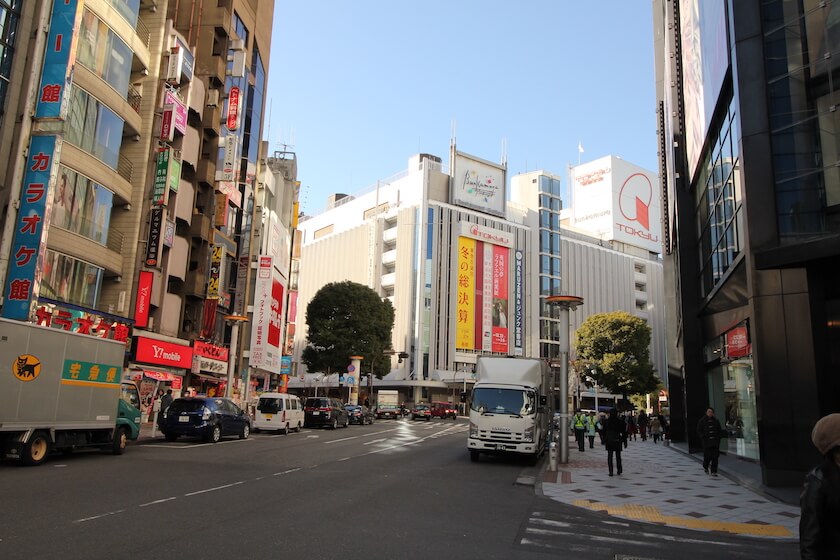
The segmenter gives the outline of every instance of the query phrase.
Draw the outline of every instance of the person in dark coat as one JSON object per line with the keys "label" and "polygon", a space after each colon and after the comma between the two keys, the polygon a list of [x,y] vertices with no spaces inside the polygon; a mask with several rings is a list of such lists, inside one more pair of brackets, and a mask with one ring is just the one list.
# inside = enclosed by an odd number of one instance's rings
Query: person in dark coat
{"label": "person in dark coat", "polygon": [[703,467],[705,472],[713,477],[717,477],[720,440],[723,436],[723,431],[720,423],[714,415],[714,409],[710,406],[706,412],[705,416],[700,419],[697,425],[697,433],[700,438],[704,452]]}
{"label": "person in dark coat", "polygon": [[167,389],[166,393],[160,397],[160,407],[158,412],[157,421],[158,426],[160,427],[162,423],[164,413],[168,408],[174,400],[172,394],[172,389]]}
{"label": "person in dark coat", "polygon": [[840,560],[840,413],[834,413],[824,417],[817,422],[812,432],[811,439],[818,450],[824,457],[823,461],[806,475],[804,487],[800,497],[801,512],[800,523],[800,551],[802,560]]}
{"label": "person in dark coat", "polygon": [[615,408],[609,410],[609,415],[604,426],[604,432],[605,444],[608,455],[608,462],[609,476],[613,476],[613,455],[615,453],[617,473],[619,476],[623,473],[621,454],[623,444],[627,437],[625,421],[620,418]]}

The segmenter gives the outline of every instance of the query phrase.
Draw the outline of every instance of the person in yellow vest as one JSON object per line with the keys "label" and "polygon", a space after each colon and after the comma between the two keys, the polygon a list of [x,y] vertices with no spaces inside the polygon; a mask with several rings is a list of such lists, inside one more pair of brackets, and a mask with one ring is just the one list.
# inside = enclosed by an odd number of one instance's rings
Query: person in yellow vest
{"label": "person in yellow vest", "polygon": [[589,417],[580,410],[578,409],[571,420],[572,427],[574,431],[576,441],[580,452],[585,451],[585,435],[589,427]]}

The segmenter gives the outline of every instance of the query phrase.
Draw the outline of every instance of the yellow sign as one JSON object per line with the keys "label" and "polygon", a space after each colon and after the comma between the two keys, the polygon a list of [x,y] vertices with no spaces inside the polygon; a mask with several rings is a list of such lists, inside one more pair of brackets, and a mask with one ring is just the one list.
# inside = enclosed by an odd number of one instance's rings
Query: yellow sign
{"label": "yellow sign", "polygon": [[16,378],[21,381],[26,382],[34,380],[40,375],[41,369],[41,363],[39,359],[32,355],[25,354],[17,357],[17,358],[12,365],[12,370]]}
{"label": "yellow sign", "polygon": [[456,341],[455,345],[456,349],[464,349],[471,350],[475,349],[475,278],[476,240],[461,236],[458,242],[458,263],[456,292],[457,296],[456,309]]}

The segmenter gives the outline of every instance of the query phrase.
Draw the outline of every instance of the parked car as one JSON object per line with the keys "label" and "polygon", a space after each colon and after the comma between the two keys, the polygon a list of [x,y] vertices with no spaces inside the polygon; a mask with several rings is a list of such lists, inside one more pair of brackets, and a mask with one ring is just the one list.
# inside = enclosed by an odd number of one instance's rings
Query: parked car
{"label": "parked car", "polygon": [[225,436],[235,435],[242,439],[248,438],[251,430],[251,417],[231,400],[227,398],[215,397],[185,397],[175,399],[163,413],[160,427],[167,441],[175,441],[179,436],[198,437],[214,443],[218,442]]}
{"label": "parked car", "polygon": [[346,428],[349,424],[349,417],[348,412],[345,408],[344,403],[337,399],[328,397],[308,397],[304,404],[304,427],[328,427],[335,429],[340,426]]}
{"label": "parked car", "polygon": [[376,419],[397,419],[403,416],[401,407],[394,405],[384,405],[377,408],[375,413]]}
{"label": "parked car", "polygon": [[431,406],[431,416],[434,418],[449,419],[447,418],[456,419],[458,412],[456,407],[452,403],[446,402],[433,402]]}
{"label": "parked car", "polygon": [[430,421],[432,417],[431,408],[428,404],[422,403],[418,403],[412,407],[411,412],[411,420],[423,420]]}
{"label": "parked car", "polygon": [[372,424],[374,420],[374,414],[369,408],[363,405],[346,405],[345,407],[348,412],[349,418],[349,422],[352,424],[360,424],[358,425]]}

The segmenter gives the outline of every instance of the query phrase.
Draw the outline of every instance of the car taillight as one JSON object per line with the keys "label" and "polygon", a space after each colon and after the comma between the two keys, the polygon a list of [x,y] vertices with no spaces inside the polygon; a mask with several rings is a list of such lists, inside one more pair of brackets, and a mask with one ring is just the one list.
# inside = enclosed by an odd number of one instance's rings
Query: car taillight
{"label": "car taillight", "polygon": [[329,416],[331,412],[331,408],[320,408],[319,411],[324,412],[325,412],[327,416]]}
{"label": "car taillight", "polygon": [[211,412],[208,408],[204,407],[203,409],[202,416],[202,420],[209,420],[211,416]]}

